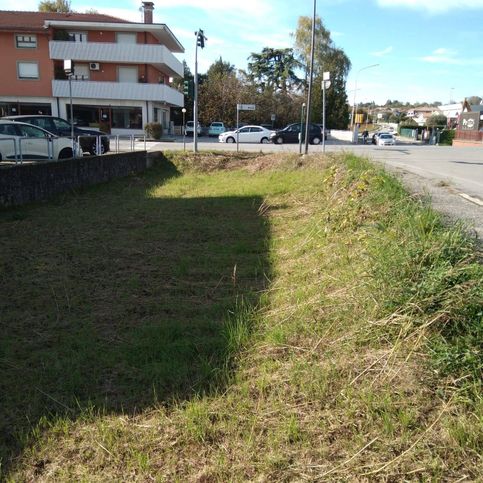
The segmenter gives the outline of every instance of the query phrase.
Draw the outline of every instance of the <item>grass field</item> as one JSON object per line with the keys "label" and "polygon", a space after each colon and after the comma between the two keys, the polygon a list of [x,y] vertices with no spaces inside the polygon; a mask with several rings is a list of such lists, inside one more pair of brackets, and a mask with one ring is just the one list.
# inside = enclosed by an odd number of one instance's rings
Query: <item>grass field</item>
{"label": "grass field", "polygon": [[59,197],[55,201],[0,212],[0,438],[1,478],[10,481],[263,481],[420,480],[473,481],[482,478],[483,418],[481,394],[483,297],[483,271],[476,247],[460,227],[446,227],[425,201],[409,196],[398,182],[364,160],[348,155],[323,158],[316,157],[169,153],[145,174]]}

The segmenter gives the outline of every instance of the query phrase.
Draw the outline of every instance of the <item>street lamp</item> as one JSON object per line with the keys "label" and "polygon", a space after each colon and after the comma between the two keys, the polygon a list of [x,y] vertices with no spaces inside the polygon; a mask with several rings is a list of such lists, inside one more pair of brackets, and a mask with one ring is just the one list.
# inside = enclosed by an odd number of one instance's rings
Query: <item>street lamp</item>
{"label": "street lamp", "polygon": [[64,59],[64,71],[68,78],[69,84],[70,109],[70,123],[71,131],[72,149],[73,157],[76,158],[76,153],[74,135],[74,126],[73,111],[72,88],[72,79],[74,72],[73,63],[71,59]]}
{"label": "street lamp", "polygon": [[182,120],[183,128],[182,126],[183,132],[183,151],[185,151],[186,144],[185,139],[186,132],[185,129],[185,120],[186,108],[182,108],[182,116],[183,122]]}
{"label": "street lamp", "polygon": [[353,128],[354,124],[356,109],[356,97],[357,87],[358,77],[360,73],[364,70],[375,67],[379,66],[381,64],[373,64],[364,67],[360,69],[357,73],[355,81],[354,95],[353,98],[353,105],[351,121],[351,128]]}
{"label": "street lamp", "polygon": [[301,116],[300,123],[299,142],[299,154],[302,154],[302,142],[303,124],[304,114],[306,105],[305,102],[303,102],[301,108]]}

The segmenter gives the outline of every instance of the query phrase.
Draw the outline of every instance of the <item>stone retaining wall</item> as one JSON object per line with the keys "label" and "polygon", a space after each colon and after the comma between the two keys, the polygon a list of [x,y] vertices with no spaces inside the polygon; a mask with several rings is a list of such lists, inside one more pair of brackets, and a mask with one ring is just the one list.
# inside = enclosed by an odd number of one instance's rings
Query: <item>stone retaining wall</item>
{"label": "stone retaining wall", "polygon": [[7,165],[0,162],[0,205],[5,207],[22,205],[28,203],[48,199],[54,196],[72,189],[80,188],[109,181],[113,179],[145,171],[147,167],[147,153],[142,151],[128,153],[108,154],[101,156],[93,156],[76,159]]}

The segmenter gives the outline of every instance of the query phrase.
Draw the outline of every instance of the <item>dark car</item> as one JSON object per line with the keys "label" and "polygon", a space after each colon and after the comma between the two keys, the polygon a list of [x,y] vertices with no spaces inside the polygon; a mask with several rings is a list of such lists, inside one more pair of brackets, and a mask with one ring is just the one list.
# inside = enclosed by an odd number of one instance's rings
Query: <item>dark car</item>
{"label": "dark car", "polygon": [[[270,139],[271,142],[276,144],[291,143],[299,143],[299,134],[302,127],[302,142],[305,138],[305,123],[295,123],[289,125],[283,129],[272,132]],[[309,133],[308,135],[309,143],[317,145],[321,143],[322,139],[322,135],[320,127],[314,124],[309,124]]]}
{"label": "dark car", "polygon": [[[15,116],[9,116],[2,118],[15,121],[19,121],[32,124],[61,137],[71,137],[71,126],[68,121],[58,117],[46,115],[17,115]],[[76,138],[80,136],[80,144],[82,151],[95,155],[96,151],[97,138],[100,137],[101,141],[101,153],[107,153],[110,149],[110,145],[109,138],[103,133],[99,131],[90,129],[82,129],[74,125],[74,135]]]}

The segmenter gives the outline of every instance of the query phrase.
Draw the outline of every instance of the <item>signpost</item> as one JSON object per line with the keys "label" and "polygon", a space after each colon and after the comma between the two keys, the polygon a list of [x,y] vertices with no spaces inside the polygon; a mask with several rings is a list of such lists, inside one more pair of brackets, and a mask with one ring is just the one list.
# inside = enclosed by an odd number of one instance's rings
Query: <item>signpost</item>
{"label": "signpost", "polygon": [[322,133],[322,137],[323,151],[325,154],[325,149],[326,127],[326,105],[325,107],[326,99],[326,89],[330,87],[330,72],[323,72],[323,82],[322,80],[323,87],[323,112]]}
{"label": "signpost", "polygon": [[249,111],[253,111],[257,108],[255,104],[237,104],[237,131],[236,129],[237,134],[236,139],[237,137],[237,153],[239,150],[239,111],[242,110]]}

